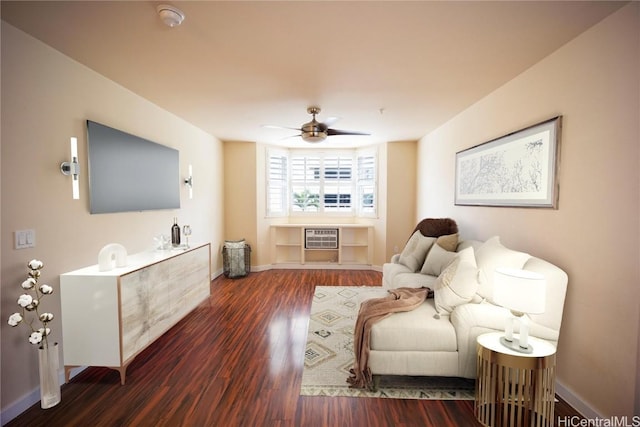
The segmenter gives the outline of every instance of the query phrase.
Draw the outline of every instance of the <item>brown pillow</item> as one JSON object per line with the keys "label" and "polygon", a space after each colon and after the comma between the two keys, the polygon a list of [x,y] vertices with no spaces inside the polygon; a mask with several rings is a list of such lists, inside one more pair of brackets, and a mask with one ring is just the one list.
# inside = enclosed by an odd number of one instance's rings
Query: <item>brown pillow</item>
{"label": "brown pillow", "polygon": [[444,249],[451,252],[455,252],[457,247],[458,241],[458,233],[453,234],[441,236],[437,238],[436,243]]}

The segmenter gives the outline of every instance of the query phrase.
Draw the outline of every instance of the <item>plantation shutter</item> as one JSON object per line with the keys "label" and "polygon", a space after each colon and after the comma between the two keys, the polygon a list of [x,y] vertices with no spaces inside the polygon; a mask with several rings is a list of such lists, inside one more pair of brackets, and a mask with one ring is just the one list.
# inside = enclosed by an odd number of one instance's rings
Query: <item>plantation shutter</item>
{"label": "plantation shutter", "polygon": [[377,186],[376,179],[377,175],[376,166],[376,157],[375,153],[364,153],[357,156],[357,195],[358,200],[357,211],[359,215],[368,216],[372,216],[376,214],[377,210],[377,201],[376,192]]}
{"label": "plantation shutter", "polygon": [[352,210],[352,197],[354,190],[352,172],[354,160],[352,156],[340,155],[329,155],[324,158],[323,167],[324,165],[324,207],[326,212],[348,212]]}
{"label": "plantation shutter", "polygon": [[315,152],[307,150],[284,150],[270,149],[267,156],[267,216],[286,216],[292,214],[348,214],[361,216],[375,216],[377,211],[377,151],[369,148],[365,150],[328,150],[324,152]]}
{"label": "plantation shutter", "polygon": [[293,155],[291,159],[291,185],[292,189],[291,200],[291,208],[292,212],[320,212],[321,160],[319,155]]}
{"label": "plantation shutter", "polygon": [[286,153],[270,152],[268,156],[268,163],[267,171],[268,175],[267,204],[267,214],[270,216],[283,216],[287,214],[288,182],[288,159]]}

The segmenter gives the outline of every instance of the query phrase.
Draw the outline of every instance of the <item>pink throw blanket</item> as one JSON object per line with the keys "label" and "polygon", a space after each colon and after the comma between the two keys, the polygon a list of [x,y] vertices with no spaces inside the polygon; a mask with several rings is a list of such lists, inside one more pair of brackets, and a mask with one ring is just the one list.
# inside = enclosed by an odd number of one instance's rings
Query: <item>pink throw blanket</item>
{"label": "pink throw blanket", "polygon": [[351,388],[373,388],[373,380],[371,372],[368,366],[368,361],[370,349],[370,334],[372,325],[395,312],[410,311],[416,308],[426,300],[429,288],[398,288],[389,290],[389,295],[385,297],[366,300],[361,304],[354,331],[354,349],[355,359],[353,368],[350,370],[351,374],[347,380]]}

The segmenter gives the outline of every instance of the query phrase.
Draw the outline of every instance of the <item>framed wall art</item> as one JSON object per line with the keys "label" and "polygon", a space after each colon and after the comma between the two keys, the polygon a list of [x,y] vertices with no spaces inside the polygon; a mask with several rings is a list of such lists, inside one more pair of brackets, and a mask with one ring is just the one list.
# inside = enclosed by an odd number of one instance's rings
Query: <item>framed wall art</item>
{"label": "framed wall art", "polygon": [[526,207],[551,208],[557,209],[558,201],[558,174],[560,147],[560,138],[562,115],[456,153],[455,198],[455,205]]}

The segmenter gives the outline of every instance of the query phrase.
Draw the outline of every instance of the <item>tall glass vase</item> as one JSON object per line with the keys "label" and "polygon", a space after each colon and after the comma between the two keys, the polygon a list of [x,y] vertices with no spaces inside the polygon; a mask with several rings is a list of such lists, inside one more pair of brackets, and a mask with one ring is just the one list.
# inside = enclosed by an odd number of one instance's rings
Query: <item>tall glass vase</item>
{"label": "tall glass vase", "polygon": [[41,398],[41,408],[46,409],[51,408],[59,403],[61,399],[61,391],[58,377],[59,359],[59,353],[58,342],[51,345],[44,344],[38,349],[39,365],[40,388]]}

